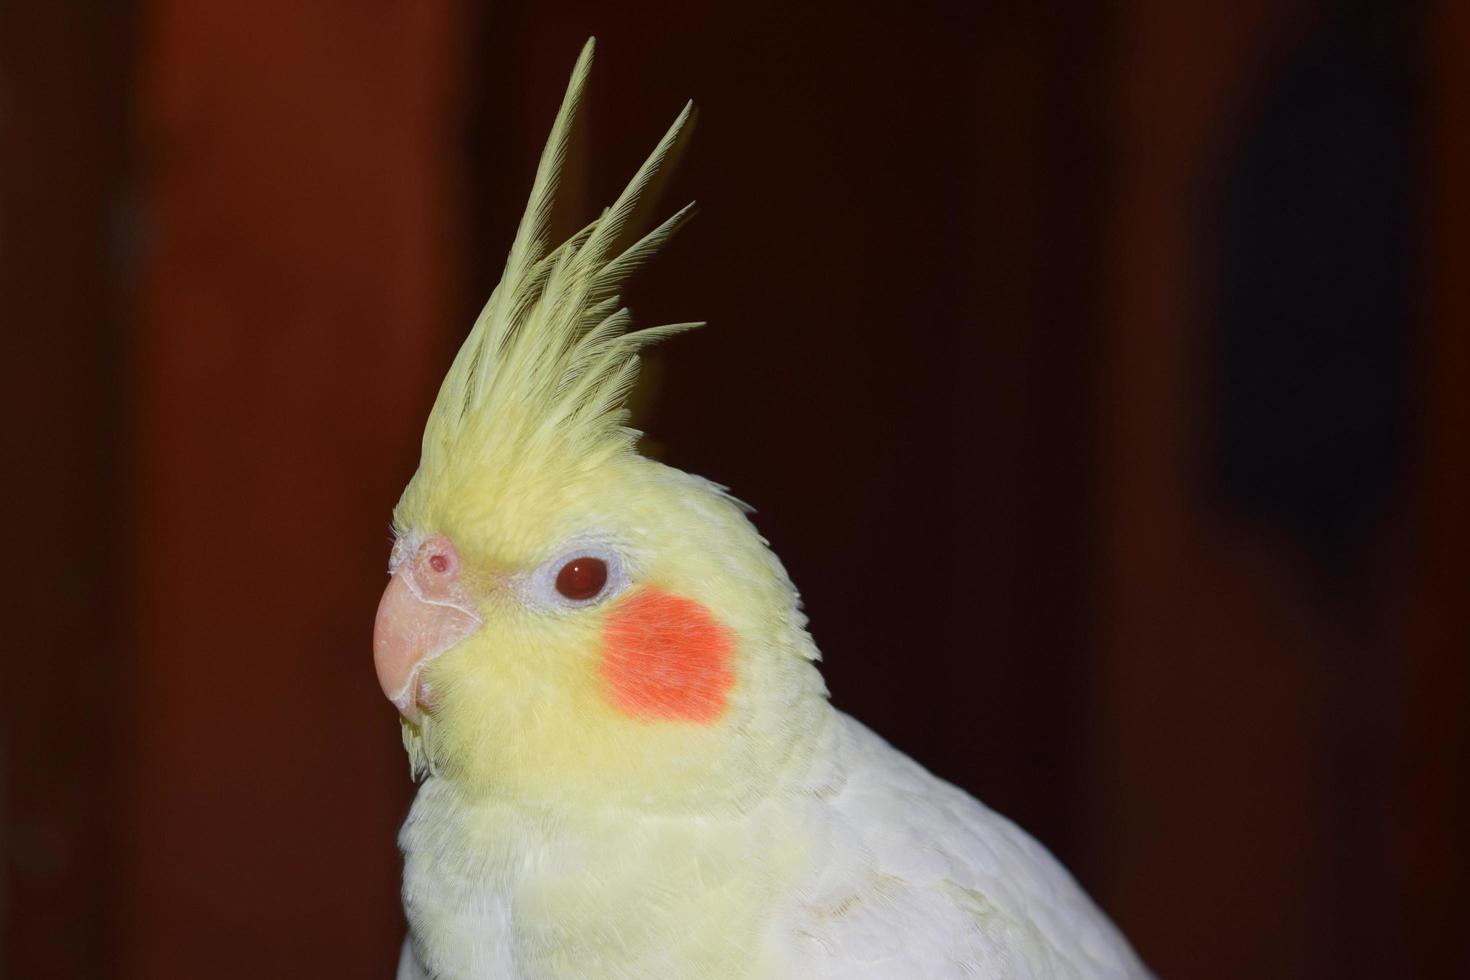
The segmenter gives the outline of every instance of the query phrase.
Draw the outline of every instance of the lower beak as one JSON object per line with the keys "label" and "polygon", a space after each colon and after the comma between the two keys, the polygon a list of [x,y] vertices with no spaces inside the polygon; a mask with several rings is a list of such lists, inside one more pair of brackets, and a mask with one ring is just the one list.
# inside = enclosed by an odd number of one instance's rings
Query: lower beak
{"label": "lower beak", "polygon": [[412,569],[404,568],[394,574],[383,594],[376,615],[373,643],[376,672],[382,689],[404,718],[416,725],[422,719],[422,710],[430,707],[422,681],[421,672],[434,659],[480,627],[482,620],[464,607],[469,604],[431,596],[417,586]]}

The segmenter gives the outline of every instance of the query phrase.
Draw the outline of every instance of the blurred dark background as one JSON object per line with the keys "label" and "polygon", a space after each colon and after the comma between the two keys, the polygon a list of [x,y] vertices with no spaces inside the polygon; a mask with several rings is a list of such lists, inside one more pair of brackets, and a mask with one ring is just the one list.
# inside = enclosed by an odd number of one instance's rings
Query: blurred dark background
{"label": "blurred dark background", "polygon": [[654,451],[744,497],[805,595],[835,701],[1051,845],[1166,978],[1470,976],[1466,779],[1470,732],[1470,334],[1470,5],[1242,0],[922,3],[243,3],[11,1],[0,6],[0,429],[9,542],[0,651],[0,969],[5,977],[389,977],[401,936],[394,834],[412,792],[393,714],[375,685],[368,640],[386,558],[389,510],[416,463],[418,431],[442,370],[497,276],[568,70],[586,35],[600,37],[586,139],[567,190],[588,215],[613,195],[688,96],[701,106],[700,130],[664,205],[699,198],[701,216],[636,283],[629,297],[641,322],[708,318],[712,325],[654,353],[639,399]]}

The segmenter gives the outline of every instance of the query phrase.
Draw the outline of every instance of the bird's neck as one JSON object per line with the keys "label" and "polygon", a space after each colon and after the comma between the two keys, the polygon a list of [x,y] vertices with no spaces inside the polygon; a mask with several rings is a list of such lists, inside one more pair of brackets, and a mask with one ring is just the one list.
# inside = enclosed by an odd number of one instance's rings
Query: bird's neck
{"label": "bird's neck", "polygon": [[[806,805],[837,775],[832,771],[840,724],[824,701],[821,711],[762,796],[736,801],[720,796],[699,807],[686,800],[678,807],[519,799],[489,794],[469,794],[449,780],[430,777],[422,786],[400,838],[405,855],[404,900],[416,943],[442,975],[505,977],[526,966],[536,976],[648,975],[740,978],[776,976],[772,964],[763,960],[769,909],[805,871],[810,845]],[[515,968],[488,960],[506,950]]]}

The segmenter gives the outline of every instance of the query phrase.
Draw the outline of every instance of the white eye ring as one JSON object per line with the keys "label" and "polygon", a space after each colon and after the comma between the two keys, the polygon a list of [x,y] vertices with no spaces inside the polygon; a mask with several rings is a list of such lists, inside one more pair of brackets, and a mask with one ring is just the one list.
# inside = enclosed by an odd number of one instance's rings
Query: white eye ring
{"label": "white eye ring", "polygon": [[[618,594],[628,587],[630,580],[626,565],[621,555],[603,542],[570,542],[559,551],[557,557],[543,564],[529,574],[522,582],[519,590],[527,604],[537,608],[570,610],[598,604]],[[594,559],[603,563],[607,575],[602,586],[595,594],[583,599],[570,598],[558,590],[558,579],[566,565],[581,558]]]}

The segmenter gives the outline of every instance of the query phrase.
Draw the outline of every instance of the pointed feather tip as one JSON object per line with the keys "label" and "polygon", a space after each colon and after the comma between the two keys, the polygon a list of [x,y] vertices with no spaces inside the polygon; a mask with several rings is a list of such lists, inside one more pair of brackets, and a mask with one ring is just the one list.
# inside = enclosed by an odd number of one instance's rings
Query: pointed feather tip
{"label": "pointed feather tip", "polygon": [[595,44],[594,36],[582,48],[540,161],[525,214],[507,258],[505,272],[447,375],[424,435],[425,454],[419,471],[399,507],[407,515],[442,497],[453,481],[444,475],[450,467],[482,467],[500,452],[515,452],[524,459],[526,439],[541,445],[556,435],[559,458],[602,456],[633,444],[620,420],[629,388],[638,375],[638,349],[705,324],[701,321],[659,325],[629,332],[626,313],[618,325],[619,339],[610,341],[588,315],[603,303],[615,303],[619,284],[695,214],[692,201],[616,256],[608,256],[621,230],[643,224],[635,209],[655,207],[658,188],[647,186],[673,169],[698,108],[687,99],[673,124],[616,201],[581,232],[548,253],[544,236],[576,110],[585,89]]}

